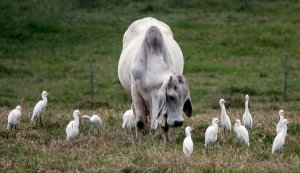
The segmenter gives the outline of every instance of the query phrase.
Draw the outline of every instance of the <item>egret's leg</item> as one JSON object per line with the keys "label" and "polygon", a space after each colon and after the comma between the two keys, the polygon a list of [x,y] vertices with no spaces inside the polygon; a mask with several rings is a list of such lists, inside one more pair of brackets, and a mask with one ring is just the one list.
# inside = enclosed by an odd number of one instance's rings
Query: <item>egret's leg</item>
{"label": "egret's leg", "polygon": [[226,132],[225,128],[223,128],[223,132],[224,132],[222,136],[221,134],[221,139],[222,143],[224,143],[226,134]]}
{"label": "egret's leg", "polygon": [[89,131],[89,137],[91,135],[91,131],[92,131],[90,127],[89,128],[88,133]]}
{"label": "egret's leg", "polygon": [[40,121],[41,127],[43,127],[42,118],[42,117],[41,115],[39,119]]}
{"label": "egret's leg", "polygon": [[35,122],[35,128],[39,127],[38,126],[38,119],[36,117]]}

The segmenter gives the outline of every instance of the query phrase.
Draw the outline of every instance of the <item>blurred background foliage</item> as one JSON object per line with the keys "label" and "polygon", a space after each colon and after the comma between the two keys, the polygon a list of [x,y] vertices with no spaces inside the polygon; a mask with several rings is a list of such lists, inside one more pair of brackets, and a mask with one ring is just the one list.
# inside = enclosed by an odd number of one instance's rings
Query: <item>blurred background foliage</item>
{"label": "blurred background foliage", "polygon": [[[243,108],[244,94],[249,93],[251,99],[250,104],[260,110],[279,109],[300,110],[300,83],[299,79],[300,55],[300,20],[299,16],[300,6],[299,1],[293,0],[286,1],[266,0],[261,1],[237,0],[166,0],[162,1],[112,0],[30,0],[26,1],[20,0],[7,1],[0,0],[0,106],[14,107],[18,104],[33,106],[40,96],[43,89],[53,94],[49,99],[52,107],[57,108],[97,108],[105,107],[117,109],[129,108],[131,97],[121,86],[117,74],[118,61],[122,48],[122,37],[128,26],[134,21],[143,17],[152,16],[166,23],[171,27],[175,39],[181,47],[185,60],[184,74],[189,82],[194,109],[200,114],[210,109],[219,109],[218,100],[222,97],[230,101],[230,107]],[[285,99],[283,87],[285,64],[284,58],[287,54],[289,58],[288,65],[288,91]],[[90,69],[89,62],[93,64],[95,99],[91,100]]]}

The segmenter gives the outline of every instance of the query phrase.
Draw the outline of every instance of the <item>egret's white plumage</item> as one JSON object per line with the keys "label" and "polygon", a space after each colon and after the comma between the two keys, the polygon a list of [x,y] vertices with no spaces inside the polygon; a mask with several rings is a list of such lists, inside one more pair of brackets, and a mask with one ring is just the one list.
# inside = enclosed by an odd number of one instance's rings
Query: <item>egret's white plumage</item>
{"label": "egret's white plumage", "polygon": [[249,97],[247,94],[245,97],[246,102],[245,100],[245,111],[242,118],[242,123],[248,130],[251,129],[252,129],[253,121],[252,117],[250,113],[248,105],[249,101]]}
{"label": "egret's white plumage", "polygon": [[12,131],[13,126],[14,126],[16,130],[16,126],[20,123],[21,113],[21,106],[18,106],[10,112],[8,116],[8,120],[7,129]]}
{"label": "egret's white plumage", "polygon": [[88,120],[91,124],[92,122],[93,127],[97,129],[101,126],[101,118],[97,115],[90,116],[86,115],[85,115],[83,116],[82,117],[82,118]]}
{"label": "egret's white plumage", "polygon": [[73,116],[74,120],[70,121],[66,128],[67,141],[68,140],[69,140],[76,137],[79,133],[79,128],[80,124],[79,119],[80,119],[79,115],[80,117],[80,112],[79,110],[76,110],[73,112]]}
{"label": "egret's white plumage", "polygon": [[219,119],[217,118],[213,118],[212,123],[212,125],[207,128],[205,134],[205,144],[204,144],[207,149],[209,147],[207,146],[214,145],[217,140],[218,128]]}
{"label": "egret's white plumage", "polygon": [[47,104],[48,100],[47,99],[48,93],[45,91],[43,91],[42,94],[42,100],[41,100],[35,105],[32,115],[31,121],[35,121],[38,117],[40,120],[41,126],[42,124],[42,123],[41,119],[42,115],[45,111]]}
{"label": "egret's white plumage", "polygon": [[248,147],[249,145],[249,135],[247,129],[242,125],[240,120],[238,119],[237,118],[234,126],[234,130],[238,139],[239,140],[240,140],[246,144]]}
{"label": "egret's white plumage", "polygon": [[188,157],[190,157],[191,153],[192,155],[193,149],[193,142],[191,137],[191,133],[192,129],[190,126],[187,126],[185,130],[186,136],[186,137],[183,142],[183,153]]}
{"label": "egret's white plumage", "polygon": [[224,99],[220,99],[219,103],[221,108],[221,125],[224,129],[224,131],[231,131],[231,122],[229,116],[227,115],[225,105],[224,106],[225,101]]}
{"label": "egret's white plumage", "polygon": [[132,109],[128,110],[124,113],[123,118],[122,128],[126,128],[131,129],[135,127],[135,117]]}
{"label": "egret's white plumage", "polygon": [[272,147],[272,154],[276,152],[281,150],[282,149],[285,142],[285,140],[287,132],[287,127],[288,121],[287,119],[283,119],[282,124],[283,124],[283,128],[282,129],[277,135],[274,140]]}
{"label": "egret's white plumage", "polygon": [[284,112],[285,111],[281,110],[279,112],[279,121],[277,125],[276,126],[276,134],[280,133],[283,129],[284,127],[283,120],[285,119],[284,116]]}

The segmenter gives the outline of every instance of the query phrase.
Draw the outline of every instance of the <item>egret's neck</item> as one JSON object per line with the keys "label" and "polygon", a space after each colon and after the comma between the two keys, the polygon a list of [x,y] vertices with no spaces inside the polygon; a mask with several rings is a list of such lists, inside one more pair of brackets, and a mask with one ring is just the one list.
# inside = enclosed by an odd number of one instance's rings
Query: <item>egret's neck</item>
{"label": "egret's neck", "polygon": [[250,101],[246,100],[245,105],[245,111],[249,112],[248,103]]}
{"label": "egret's neck", "polygon": [[281,121],[282,119],[283,121],[284,117],[281,113],[279,116]]}
{"label": "egret's neck", "polygon": [[284,124],[283,129],[283,131],[287,132],[287,124]]}
{"label": "egret's neck", "polygon": [[224,104],[221,104],[221,112],[222,114],[226,114],[226,109]]}
{"label": "egret's neck", "polygon": [[282,130],[281,132],[281,134],[282,132],[285,137],[287,133],[287,125],[284,125]]}
{"label": "egret's neck", "polygon": [[81,118],[87,119],[85,120],[90,120],[91,117],[87,115],[85,115]]}
{"label": "egret's neck", "polygon": [[46,96],[42,96],[42,99],[45,104],[47,104],[47,97]]}
{"label": "egret's neck", "polygon": [[213,121],[212,126],[213,126],[218,128],[218,124],[214,122]]}
{"label": "egret's neck", "polygon": [[79,127],[79,116],[75,116],[74,119],[75,117],[74,121],[74,125],[75,127]]}
{"label": "egret's neck", "polygon": [[238,123],[234,123],[236,124],[233,126],[238,127],[240,127],[242,125]]}
{"label": "egret's neck", "polygon": [[191,137],[191,132],[190,131],[186,131],[186,135],[187,137]]}

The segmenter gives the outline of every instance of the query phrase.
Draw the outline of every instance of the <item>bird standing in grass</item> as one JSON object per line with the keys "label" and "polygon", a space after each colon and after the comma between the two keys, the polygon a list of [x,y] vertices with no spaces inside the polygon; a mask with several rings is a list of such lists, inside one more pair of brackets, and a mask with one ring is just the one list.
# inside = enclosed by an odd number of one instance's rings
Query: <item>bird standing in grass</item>
{"label": "bird standing in grass", "polygon": [[249,135],[247,129],[242,125],[240,120],[238,119],[237,118],[234,126],[234,130],[239,141],[240,139],[243,142],[249,147]]}
{"label": "bird standing in grass", "polygon": [[76,110],[73,112],[73,116],[74,120],[70,121],[66,128],[67,141],[68,140],[69,140],[76,137],[79,133],[79,129],[80,123],[79,124],[80,114],[81,114],[79,110]]}
{"label": "bird standing in grass", "polygon": [[250,113],[248,105],[249,101],[249,97],[247,94],[245,97],[246,101],[245,102],[245,111],[242,118],[242,123],[245,127],[246,128],[249,130],[252,129],[253,121],[252,117]]}
{"label": "bird standing in grass", "polygon": [[287,119],[283,119],[282,124],[283,128],[282,126],[282,129],[277,135],[274,140],[272,147],[272,154],[276,152],[281,151],[285,142],[285,140],[287,132],[287,127],[288,121]]}
{"label": "bird standing in grass", "polygon": [[224,103],[225,105],[225,101],[224,99],[220,99],[219,103],[221,108],[221,126],[222,126],[224,130],[224,135],[226,131],[230,132],[231,130],[231,122],[229,117],[226,112],[226,109]]}
{"label": "bird standing in grass", "polygon": [[183,142],[183,153],[188,157],[190,157],[191,153],[192,155],[193,149],[193,142],[191,137],[191,133],[192,129],[190,126],[187,126],[185,130],[186,136],[186,137]]}
{"label": "bird standing in grass", "polygon": [[14,126],[15,130],[17,130],[17,126],[20,122],[21,114],[21,106],[18,106],[10,112],[8,116],[8,120],[7,129],[11,131],[12,131],[12,130]]}
{"label": "bird standing in grass", "polygon": [[98,129],[98,134],[99,132],[100,127],[101,125],[101,118],[97,115],[93,115],[92,117],[87,115],[85,115],[80,118],[87,120],[93,125],[94,129]]}
{"label": "bird standing in grass", "polygon": [[213,145],[215,144],[217,140],[218,128],[219,119],[217,118],[213,118],[212,123],[212,125],[207,128],[205,134],[205,144],[204,144],[207,151],[210,145],[211,145],[215,146]]}
{"label": "bird standing in grass", "polygon": [[42,114],[44,113],[47,106],[48,101],[47,98],[49,94],[45,91],[43,91],[42,94],[42,100],[41,100],[35,105],[32,116],[31,121],[36,121],[36,126],[37,124],[37,119],[39,119],[41,126],[43,126],[42,119]]}
{"label": "bird standing in grass", "polygon": [[124,129],[125,128],[131,129],[134,128],[135,124],[135,119],[134,114],[132,109],[131,109],[129,110],[128,110],[124,113],[123,118],[122,128]]}
{"label": "bird standing in grass", "polygon": [[276,126],[276,134],[280,133],[283,129],[284,127],[283,120],[285,119],[284,116],[284,112],[285,111],[281,110],[279,112],[279,121],[277,125]]}

